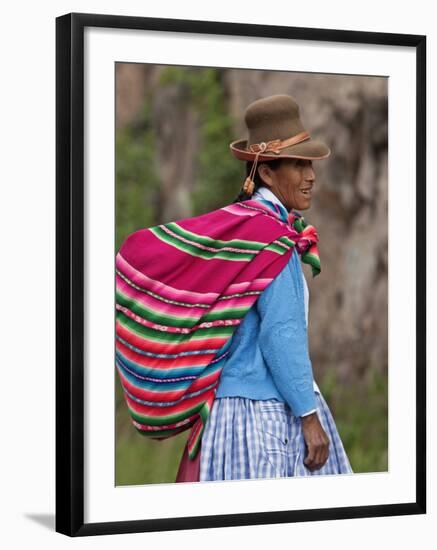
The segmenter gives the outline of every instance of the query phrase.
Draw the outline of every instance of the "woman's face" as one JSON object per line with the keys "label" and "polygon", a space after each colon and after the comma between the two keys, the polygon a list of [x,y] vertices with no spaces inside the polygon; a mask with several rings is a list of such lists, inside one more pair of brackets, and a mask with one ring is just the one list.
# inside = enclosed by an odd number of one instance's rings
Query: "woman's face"
{"label": "woman's face", "polygon": [[313,168],[311,160],[295,159],[284,159],[277,170],[273,170],[265,164],[261,164],[258,169],[261,177],[270,190],[279,198],[289,211],[292,209],[301,210],[310,209],[314,182],[316,178]]}

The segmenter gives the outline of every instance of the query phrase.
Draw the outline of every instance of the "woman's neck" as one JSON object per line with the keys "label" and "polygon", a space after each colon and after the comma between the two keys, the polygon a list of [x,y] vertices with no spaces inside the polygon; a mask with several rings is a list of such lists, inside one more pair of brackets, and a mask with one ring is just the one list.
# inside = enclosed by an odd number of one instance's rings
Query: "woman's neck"
{"label": "woman's neck", "polygon": [[284,208],[289,212],[290,211],[274,193],[268,188],[264,186],[260,186],[254,194],[254,198],[257,195],[265,199],[278,204],[282,206]]}

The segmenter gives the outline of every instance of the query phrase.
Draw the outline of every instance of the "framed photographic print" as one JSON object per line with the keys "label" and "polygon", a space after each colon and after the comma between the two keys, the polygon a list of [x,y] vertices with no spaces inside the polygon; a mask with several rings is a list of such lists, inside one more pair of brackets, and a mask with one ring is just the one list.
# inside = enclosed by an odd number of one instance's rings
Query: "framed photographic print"
{"label": "framed photographic print", "polygon": [[426,345],[425,95],[426,40],[425,36],[74,13],[56,19],[57,217],[56,531],[76,536],[426,513],[425,383]]}

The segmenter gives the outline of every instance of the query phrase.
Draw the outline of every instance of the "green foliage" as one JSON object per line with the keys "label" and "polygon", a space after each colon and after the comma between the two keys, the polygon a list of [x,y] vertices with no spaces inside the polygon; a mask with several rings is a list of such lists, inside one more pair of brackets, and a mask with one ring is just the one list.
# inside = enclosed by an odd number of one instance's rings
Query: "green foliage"
{"label": "green foliage", "polygon": [[159,185],[159,181],[154,169],[154,137],[151,125],[148,104],[146,103],[135,124],[117,130],[116,139],[116,249],[118,250],[122,242],[128,234],[143,227],[155,226],[155,206]]}
{"label": "green foliage", "polygon": [[354,472],[358,473],[388,471],[388,393],[387,376],[369,368],[364,379],[352,381],[348,384],[340,384],[333,368],[324,376],[320,385],[321,390],[331,410]]}

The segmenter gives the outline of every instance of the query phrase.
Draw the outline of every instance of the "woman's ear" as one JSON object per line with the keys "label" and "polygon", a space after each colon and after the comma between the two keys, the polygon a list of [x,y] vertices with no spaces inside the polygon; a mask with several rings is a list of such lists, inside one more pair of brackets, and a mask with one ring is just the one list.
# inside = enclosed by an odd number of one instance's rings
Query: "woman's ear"
{"label": "woman's ear", "polygon": [[273,184],[273,180],[272,176],[273,172],[270,167],[266,164],[262,163],[258,165],[257,169],[260,177],[263,182],[266,186],[270,188]]}

